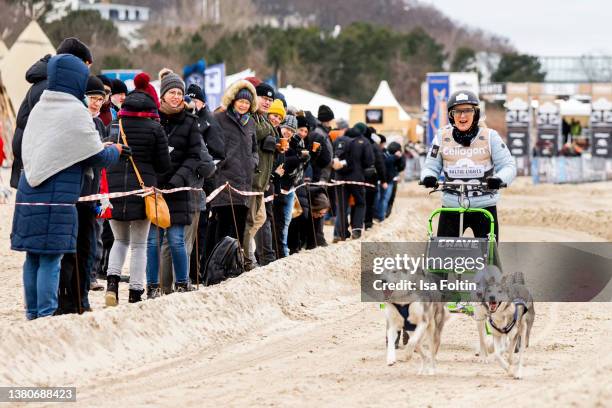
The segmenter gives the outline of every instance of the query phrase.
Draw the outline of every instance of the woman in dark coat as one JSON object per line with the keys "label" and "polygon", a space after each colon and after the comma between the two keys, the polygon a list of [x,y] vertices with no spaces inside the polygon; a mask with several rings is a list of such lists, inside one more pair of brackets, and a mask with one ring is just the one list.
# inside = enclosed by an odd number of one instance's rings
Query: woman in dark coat
{"label": "woman in dark coat", "polygon": [[[149,74],[141,73],[134,80],[136,89],[128,95],[118,114],[119,119],[110,124],[111,133],[109,137],[113,142],[124,143],[119,128],[121,124],[135,164],[146,187],[157,187],[157,175],[165,173],[170,169],[170,160],[167,139],[163,128],[159,122],[157,94],[149,83],[150,79]],[[130,303],[139,302],[144,291],[147,260],[146,253],[150,222],[146,216],[144,198],[137,195],[111,199],[112,209],[112,218],[110,223],[115,239],[109,257],[107,279],[106,306],[115,306],[118,302],[118,284],[128,248],[131,248],[129,299]],[[110,192],[125,192],[141,189],[140,184],[131,161],[124,159],[107,171],[107,178]]]}
{"label": "woman in dark coat", "polygon": [[[203,171],[203,150],[209,162],[213,162],[206,150],[198,126],[198,117],[186,111],[186,105],[184,101],[185,85],[181,78],[169,69],[163,69],[160,73],[161,84],[160,89],[160,119],[167,135],[170,154],[170,171],[158,177],[158,183],[162,189],[168,189],[184,187],[192,187],[198,182],[199,172]],[[175,274],[175,287],[178,292],[187,291],[189,286],[188,265],[188,258],[185,242],[185,225],[191,225],[193,214],[197,209],[193,207],[189,191],[181,191],[163,195],[170,209],[171,225],[168,229],[150,228],[147,247],[147,272],[148,298],[153,298],[159,295],[159,249],[165,234],[167,238]]]}
{"label": "woman in dark coat", "polygon": [[[225,159],[219,163],[216,178],[216,187],[223,186],[227,181],[233,187],[242,191],[251,191],[253,175],[258,163],[257,146],[255,136],[255,123],[251,115],[257,112],[257,99],[255,87],[247,80],[240,80],[229,86],[224,95],[222,101],[223,109],[214,115],[223,130],[225,142]],[[211,248],[223,238],[229,236],[236,238],[242,243],[248,207],[248,197],[231,192],[231,201],[229,188],[225,188],[211,203],[216,229],[215,236]],[[234,214],[236,223],[234,224]]]}

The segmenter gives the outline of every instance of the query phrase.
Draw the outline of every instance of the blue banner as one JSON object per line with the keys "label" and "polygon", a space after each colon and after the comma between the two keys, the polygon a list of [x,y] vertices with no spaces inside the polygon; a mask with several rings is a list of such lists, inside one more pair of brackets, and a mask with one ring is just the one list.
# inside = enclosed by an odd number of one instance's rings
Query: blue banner
{"label": "blue banner", "polygon": [[428,74],[427,77],[428,99],[428,108],[427,139],[427,145],[430,145],[439,128],[446,126],[448,122],[447,115],[447,110],[446,106],[449,95],[449,73],[442,73],[440,74]]}
{"label": "blue banner", "polygon": [[221,101],[226,87],[225,80],[225,65],[223,63],[207,67],[204,80],[206,98],[208,107],[212,112],[221,105]]}

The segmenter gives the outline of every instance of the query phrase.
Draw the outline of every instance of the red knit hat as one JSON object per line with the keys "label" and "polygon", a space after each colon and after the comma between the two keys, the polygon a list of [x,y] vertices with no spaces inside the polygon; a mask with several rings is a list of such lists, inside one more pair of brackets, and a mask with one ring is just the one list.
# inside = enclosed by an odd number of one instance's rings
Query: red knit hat
{"label": "red knit hat", "polygon": [[150,79],[151,79],[149,74],[145,72],[142,72],[135,76],[134,81],[135,89],[142,91],[148,94],[155,102],[158,109],[160,108],[160,104],[158,96],[156,91],[154,87],[150,83]]}
{"label": "red knit hat", "polygon": [[252,76],[244,78],[244,79],[251,83],[255,87],[259,86],[262,82],[259,78]]}

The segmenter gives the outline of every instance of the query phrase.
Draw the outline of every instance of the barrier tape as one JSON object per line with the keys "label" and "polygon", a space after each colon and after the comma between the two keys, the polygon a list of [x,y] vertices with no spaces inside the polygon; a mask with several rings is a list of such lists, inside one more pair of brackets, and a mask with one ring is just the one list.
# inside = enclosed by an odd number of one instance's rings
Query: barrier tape
{"label": "barrier tape", "polygon": [[[101,194],[97,194],[80,197],[77,202],[88,202],[97,201],[105,199],[113,199],[136,195],[144,197],[149,195],[156,191],[162,194],[170,194],[182,191],[203,191],[203,188],[181,187],[170,189],[159,189],[151,187],[142,189],[125,192],[120,192]],[[303,187],[309,185],[331,187],[343,185],[358,185],[373,188],[377,187],[372,184],[363,182],[345,181],[340,181],[332,180],[329,182],[306,182],[299,185],[288,190],[281,189],[281,194],[287,195]],[[214,199],[227,187],[238,194],[244,196],[262,196],[264,192],[242,191],[237,189],[227,182],[217,188],[207,196],[206,203],[210,202]],[[73,206],[76,204],[64,203],[15,203],[15,205],[28,206]],[[265,198],[264,202],[268,202],[273,200],[273,196]]]}

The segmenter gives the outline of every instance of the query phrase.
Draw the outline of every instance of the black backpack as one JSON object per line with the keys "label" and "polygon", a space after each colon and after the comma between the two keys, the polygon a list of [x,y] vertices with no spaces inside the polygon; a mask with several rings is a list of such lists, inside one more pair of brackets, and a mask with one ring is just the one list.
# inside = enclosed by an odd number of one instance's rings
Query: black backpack
{"label": "black backpack", "polygon": [[204,275],[204,284],[207,286],[217,284],[228,278],[237,277],[245,271],[244,266],[244,256],[237,239],[226,236],[215,246],[206,263]]}

